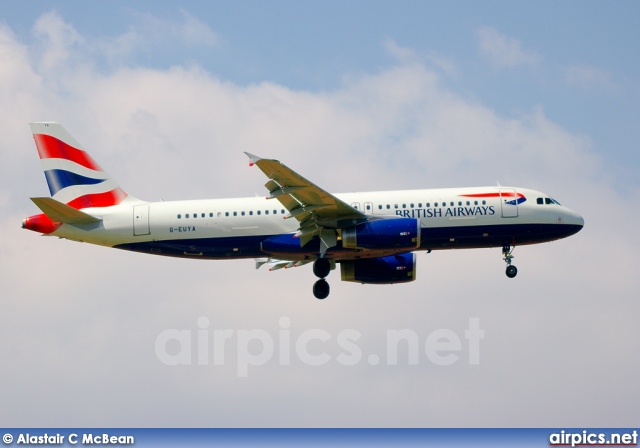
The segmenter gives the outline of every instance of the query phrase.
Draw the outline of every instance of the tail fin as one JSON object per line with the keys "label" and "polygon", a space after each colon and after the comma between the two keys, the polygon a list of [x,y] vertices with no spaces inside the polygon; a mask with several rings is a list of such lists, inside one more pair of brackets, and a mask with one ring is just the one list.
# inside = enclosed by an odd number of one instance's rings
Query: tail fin
{"label": "tail fin", "polygon": [[92,207],[105,207],[119,204],[129,196],[122,190],[114,179],[107,173],[84,151],[81,146],[60,124],[53,122],[43,122],[39,123],[30,123],[31,128],[51,195],[56,200],[76,209],[80,209]]}

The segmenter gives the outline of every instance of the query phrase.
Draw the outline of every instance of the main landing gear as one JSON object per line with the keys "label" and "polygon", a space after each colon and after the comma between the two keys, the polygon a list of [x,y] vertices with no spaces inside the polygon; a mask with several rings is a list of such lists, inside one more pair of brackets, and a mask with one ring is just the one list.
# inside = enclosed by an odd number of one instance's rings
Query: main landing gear
{"label": "main landing gear", "polygon": [[509,244],[505,244],[502,249],[502,253],[504,257],[503,259],[507,265],[505,274],[509,278],[514,278],[517,274],[518,271],[516,266],[511,264],[514,257],[512,254],[513,250]]}
{"label": "main landing gear", "polygon": [[314,296],[318,299],[324,299],[329,296],[330,291],[330,287],[328,283],[325,279],[329,274],[331,269],[331,265],[329,261],[325,258],[318,258],[313,265],[313,273],[320,279],[316,281],[313,287],[313,292]]}

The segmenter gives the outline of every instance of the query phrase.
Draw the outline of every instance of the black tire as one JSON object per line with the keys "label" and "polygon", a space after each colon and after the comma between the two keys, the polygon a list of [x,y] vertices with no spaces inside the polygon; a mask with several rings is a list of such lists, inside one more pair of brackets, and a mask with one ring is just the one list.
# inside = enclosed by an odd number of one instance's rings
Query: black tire
{"label": "black tire", "polygon": [[316,281],[313,287],[313,293],[316,298],[321,300],[327,298],[330,292],[330,287],[327,281],[323,279],[319,279],[321,280]]}
{"label": "black tire", "polygon": [[315,276],[322,279],[326,278],[329,274],[331,269],[331,265],[329,261],[325,258],[318,258],[313,265],[313,271]]}
{"label": "black tire", "polygon": [[508,265],[506,269],[506,274],[508,278],[512,278],[516,277],[518,271],[515,265]]}

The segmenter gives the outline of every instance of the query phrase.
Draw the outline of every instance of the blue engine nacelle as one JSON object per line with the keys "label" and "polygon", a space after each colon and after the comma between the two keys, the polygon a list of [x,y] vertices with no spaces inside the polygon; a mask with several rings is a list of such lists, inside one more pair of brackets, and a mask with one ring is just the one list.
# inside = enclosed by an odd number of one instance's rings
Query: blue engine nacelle
{"label": "blue engine nacelle", "polygon": [[419,247],[420,243],[420,223],[418,219],[410,218],[390,218],[366,222],[353,227],[342,229],[342,243],[344,248],[353,249],[413,249]]}
{"label": "blue engine nacelle", "polygon": [[341,262],[341,279],[344,281],[356,282],[366,284],[383,284],[404,283],[413,281],[416,277],[416,255],[412,253],[401,254],[377,258],[361,259]]}

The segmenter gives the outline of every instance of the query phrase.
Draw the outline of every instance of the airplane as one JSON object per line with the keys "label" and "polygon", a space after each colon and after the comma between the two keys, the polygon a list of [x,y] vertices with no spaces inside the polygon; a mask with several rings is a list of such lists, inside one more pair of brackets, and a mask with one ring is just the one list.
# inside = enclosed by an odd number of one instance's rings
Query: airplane
{"label": "airplane", "polygon": [[389,284],[410,282],[416,279],[416,251],[501,247],[507,277],[514,278],[518,271],[512,263],[514,247],[553,241],[575,234],[583,228],[585,219],[546,194],[527,188],[495,186],[331,194],[278,161],[247,154],[250,166],[257,166],[268,177],[266,197],[152,202],[140,200],[126,193],[60,124],[53,122],[39,122],[30,124],[51,196],[30,198],[42,213],[23,219],[22,227],[45,235],[148,254],[206,260],[254,258],[258,269],[265,264],[271,270],[296,267],[311,263],[317,280],[313,286],[313,295],[323,300],[331,293],[326,277],[340,264],[341,280],[366,284]]}

